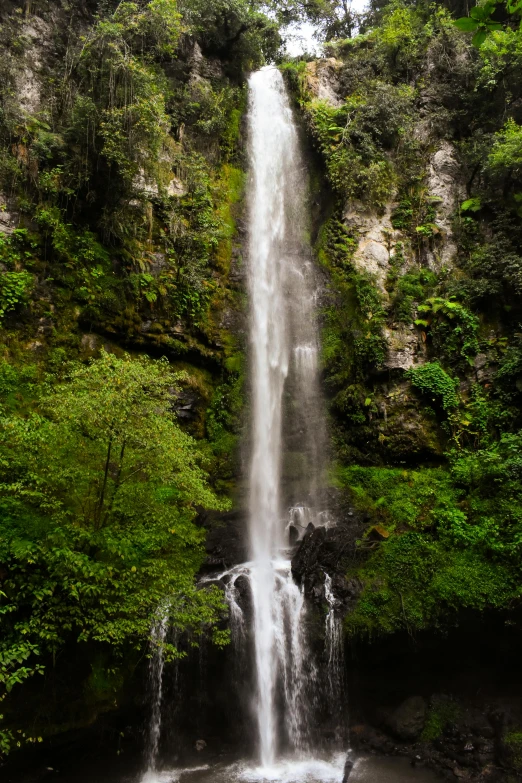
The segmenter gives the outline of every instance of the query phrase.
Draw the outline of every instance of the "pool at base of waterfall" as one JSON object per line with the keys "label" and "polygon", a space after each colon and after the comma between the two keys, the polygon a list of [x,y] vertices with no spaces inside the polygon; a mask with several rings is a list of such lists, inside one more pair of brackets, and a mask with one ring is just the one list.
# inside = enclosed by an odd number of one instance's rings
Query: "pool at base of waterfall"
{"label": "pool at base of waterfall", "polygon": [[414,768],[408,759],[396,757],[362,757],[357,759],[348,778],[344,778],[345,772],[346,754],[342,753],[328,759],[322,759],[280,760],[271,767],[257,767],[241,762],[230,765],[212,765],[148,773],[141,779],[141,783],[342,783],[346,780],[350,783],[435,783],[441,779],[432,771],[422,768]]}

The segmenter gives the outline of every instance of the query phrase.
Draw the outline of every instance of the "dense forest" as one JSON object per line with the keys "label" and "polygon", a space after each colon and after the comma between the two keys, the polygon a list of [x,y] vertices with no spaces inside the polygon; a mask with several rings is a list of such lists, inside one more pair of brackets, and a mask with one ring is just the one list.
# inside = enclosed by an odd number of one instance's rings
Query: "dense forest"
{"label": "dense forest", "polygon": [[[156,609],[168,599],[169,621],[182,642],[165,644],[166,661],[186,657],[203,636],[220,650],[229,644],[228,609],[219,587],[197,585],[215,541],[245,506],[244,447],[249,411],[245,235],[247,77],[266,63],[280,67],[293,102],[309,167],[312,247],[322,281],[319,312],[322,350],[321,379],[327,403],[331,447],[328,482],[344,534],[337,540],[335,584],[345,603],[345,645],[393,644],[395,638],[448,634],[465,620],[475,628],[507,628],[521,644],[522,482],[522,3],[465,3],[459,0],[373,0],[363,13],[335,0],[258,3],[253,0],[3,0],[0,14],[0,761],[24,748],[94,724],[98,717],[125,704],[147,664]],[[503,775],[522,774],[522,714],[501,728]],[[306,20],[314,26],[323,54],[288,55],[287,25]],[[454,717],[454,702],[430,711],[423,739],[435,741]],[[326,543],[310,530],[304,539],[309,549]],[[310,570],[303,584],[313,593],[314,575]]]}

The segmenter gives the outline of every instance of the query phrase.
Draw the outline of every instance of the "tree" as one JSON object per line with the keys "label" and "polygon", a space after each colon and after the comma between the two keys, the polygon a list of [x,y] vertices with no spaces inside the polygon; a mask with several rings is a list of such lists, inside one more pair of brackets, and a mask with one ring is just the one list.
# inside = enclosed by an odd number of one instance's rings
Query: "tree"
{"label": "tree", "polygon": [[353,11],[351,0],[282,0],[274,0],[269,4],[282,24],[288,24],[301,21],[305,19],[317,27],[317,37],[325,41],[341,38],[350,38],[357,23],[357,14]]}
{"label": "tree", "polygon": [[484,4],[478,5],[471,9],[469,16],[457,19],[454,24],[459,29],[466,32],[473,32],[472,44],[479,49],[489,36],[494,32],[503,29],[504,24],[492,18],[497,10],[497,6],[505,6],[505,11],[514,18],[518,16],[522,13],[522,0],[508,0],[500,3],[496,0],[488,0]]}
{"label": "tree", "polygon": [[55,653],[68,642],[108,643],[113,651],[142,646],[149,636],[152,619],[159,605],[168,598],[172,624],[182,631],[198,633],[214,624],[224,609],[219,591],[197,590],[193,581],[203,559],[203,533],[194,523],[198,507],[218,509],[224,507],[209,487],[196,442],[179,428],[172,407],[179,376],[173,375],[166,360],[119,358],[104,352],[88,365],[72,364],[63,380],[49,380],[32,411],[23,417],[4,410],[0,423],[0,619],[1,629],[0,660],[23,642],[33,645],[31,653]]}

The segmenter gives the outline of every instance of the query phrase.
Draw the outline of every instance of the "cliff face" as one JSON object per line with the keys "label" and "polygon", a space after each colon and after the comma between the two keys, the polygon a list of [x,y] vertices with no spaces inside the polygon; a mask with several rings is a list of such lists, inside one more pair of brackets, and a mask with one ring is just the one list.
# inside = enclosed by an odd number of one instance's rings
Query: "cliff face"
{"label": "cliff face", "polygon": [[[447,9],[392,3],[374,17],[371,31],[331,45],[324,59],[282,64],[320,167],[312,195],[320,214],[315,249],[327,283],[321,310],[324,380],[330,411],[338,526],[307,533],[296,555],[293,571],[317,606],[316,628],[323,629],[325,569],[342,604],[354,669],[368,688],[392,648],[403,683],[396,693],[379,678],[386,705],[372,695],[373,730],[361,710],[360,743],[391,752],[401,731],[395,709],[405,697],[423,695],[413,706],[417,737],[401,737],[413,755],[438,752],[440,765],[479,776],[489,764],[519,769],[522,718],[509,703],[507,682],[500,705],[441,697],[425,674],[448,651],[429,634],[461,624],[479,639],[483,622],[509,646],[519,645],[522,425],[522,350],[520,339],[522,276],[521,172],[522,66],[520,31],[508,27],[495,33],[478,52],[454,26]],[[59,382],[69,361],[99,357],[102,347],[114,354],[165,356],[182,375],[170,403],[186,431],[198,439],[213,489],[234,498],[238,476],[237,445],[243,400],[242,143],[246,72],[277,52],[278,31],[240,3],[180,4],[181,18],[172,3],[52,2],[4,2],[0,10],[0,331],[2,412],[23,422],[40,413],[35,390],[43,381]],[[132,680],[147,634],[132,638],[122,659],[92,640],[80,649],[70,627],[62,654],[41,642],[46,678],[33,677],[20,700],[8,699],[1,709],[15,731],[35,720],[37,732],[53,734],[84,726],[122,703],[139,713],[141,696],[125,686]],[[26,539],[12,533],[12,504],[8,496],[1,537],[0,594],[14,596],[13,573],[42,574]],[[228,516],[202,515],[199,522],[208,529],[209,566],[245,558],[241,516],[234,510]],[[15,638],[28,604],[41,600],[31,581],[19,605],[8,604],[5,639]],[[13,659],[0,659],[0,684],[4,685],[18,654],[36,657],[35,649],[14,647]],[[417,635],[426,641],[424,665],[403,642]],[[411,656],[422,672],[409,680],[398,659]],[[472,651],[457,634],[451,651],[467,660]],[[218,680],[229,666],[219,654],[213,664]],[[118,466],[106,459],[106,476],[118,480]],[[124,558],[112,543],[102,557]],[[443,690],[452,679],[446,670],[436,681]],[[367,668],[357,662],[357,648],[366,652]],[[490,717],[478,726],[477,709]]]}
{"label": "cliff face", "polygon": [[[71,362],[99,360],[103,350],[137,368],[139,355],[168,358],[164,371],[173,374],[167,413],[175,412],[184,432],[198,440],[198,465],[222,499],[234,496],[237,477],[237,442],[243,406],[243,296],[241,246],[241,201],[244,177],[241,142],[246,73],[278,47],[277,27],[240,3],[206,9],[190,3],[178,6],[173,2],[37,2],[3,3],[0,14],[0,362],[4,448],[14,425],[26,419],[34,424],[42,412],[42,390],[69,377]],[[0,755],[12,745],[17,731],[25,731],[31,715],[32,736],[58,734],[92,723],[98,715],[124,705],[128,713],[140,708],[140,690],[127,690],[149,635],[150,619],[144,609],[144,634],[129,624],[123,651],[91,637],[78,649],[79,624],[64,619],[21,636],[20,626],[32,619],[35,608],[60,604],[71,609],[86,599],[96,570],[124,564],[126,556],[118,545],[75,540],[86,506],[72,511],[73,527],[62,546],[49,539],[55,523],[45,519],[51,507],[37,502],[23,524],[18,520],[13,479],[24,483],[29,476],[13,454],[8,458],[2,494],[0,597],[10,607],[2,622],[0,701],[7,686],[29,678],[22,696],[5,701],[0,736]],[[202,530],[195,526],[169,570],[180,577],[203,560]],[[154,570],[170,550],[168,542],[152,545],[154,520],[150,516],[148,565]],[[121,485],[121,461],[109,447],[103,484]],[[71,548],[69,565],[53,573],[52,557]],[[34,581],[27,593],[18,579],[49,582],[41,594]],[[158,570],[145,589],[153,601]],[[181,534],[182,521],[170,524],[172,536]],[[119,537],[125,528],[122,516],[113,529]],[[112,612],[109,584],[103,606]],[[25,555],[17,548],[20,532],[26,543]],[[89,456],[79,457],[88,476]],[[71,486],[58,505],[79,489]],[[142,611],[138,600],[134,601],[135,620]],[[59,627],[60,644],[49,641]],[[154,463],[142,463],[143,478]],[[54,692],[52,709],[47,694]]]}
{"label": "cliff face", "polygon": [[[518,527],[519,493],[512,494],[511,460],[519,447],[519,339],[516,325],[522,311],[515,278],[520,262],[521,227],[517,193],[520,186],[520,168],[505,146],[509,134],[520,134],[521,84],[511,70],[514,61],[504,48],[520,34],[508,29],[490,38],[478,52],[453,25],[450,14],[441,8],[429,14],[418,7],[389,6],[373,22],[373,28],[350,40],[329,45],[327,59],[284,66],[308,135],[318,154],[333,199],[323,212],[316,253],[330,280],[329,300],[323,310],[323,353],[325,385],[329,393],[332,433],[337,461],[336,482],[356,522],[346,534],[346,555],[337,566],[349,585],[359,582],[358,598],[346,616],[346,630],[355,636],[424,629],[456,622],[460,612],[493,610],[516,614],[513,587],[518,569],[512,526]],[[352,524],[344,512],[342,524]]]}
{"label": "cliff face", "polygon": [[[316,245],[317,258],[329,278],[329,296],[322,311],[324,379],[328,393],[336,464],[333,479],[340,490],[337,531],[307,533],[294,560],[295,573],[319,608],[323,605],[322,572],[334,574],[334,588],[344,611],[348,650],[353,652],[353,708],[361,711],[355,733],[364,747],[390,750],[399,737],[392,714],[402,698],[423,692],[425,714],[414,745],[403,735],[400,747],[441,768],[449,779],[498,780],[518,770],[514,747],[521,717],[508,698],[491,689],[483,700],[474,698],[430,657],[437,644],[431,630],[465,626],[468,634],[481,633],[490,621],[518,629],[509,644],[520,645],[517,584],[519,570],[514,531],[520,529],[520,498],[516,467],[520,452],[520,349],[518,324],[522,310],[516,279],[520,267],[522,230],[518,192],[522,185],[517,155],[507,151],[508,139],[520,138],[522,96],[520,79],[512,73],[520,32],[508,28],[489,38],[479,51],[454,27],[449,12],[392,4],[373,18],[371,29],[353,39],[329,45],[326,59],[283,66],[332,198],[323,209]],[[395,677],[386,664],[400,648],[413,672]],[[370,680],[380,700],[391,677],[388,706],[368,706]],[[471,728],[473,709],[490,718],[483,731]],[[455,699],[448,718],[434,687]],[[425,681],[417,667],[429,669],[438,683]],[[445,654],[453,656],[460,645],[457,633]],[[476,654],[470,650],[467,661],[474,672]],[[510,668],[514,689],[519,677]]]}

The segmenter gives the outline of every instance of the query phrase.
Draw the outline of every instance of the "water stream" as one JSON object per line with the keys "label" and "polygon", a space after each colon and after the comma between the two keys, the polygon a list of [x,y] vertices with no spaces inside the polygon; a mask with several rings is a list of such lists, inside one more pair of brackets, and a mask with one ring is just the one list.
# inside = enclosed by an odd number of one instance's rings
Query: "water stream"
{"label": "water stream", "polygon": [[168,605],[160,608],[152,628],[151,639],[152,650],[149,665],[149,677],[151,698],[151,713],[149,725],[149,734],[147,744],[147,770],[144,780],[154,779],[158,756],[161,732],[163,697],[164,645],[168,629]]}
{"label": "water stream", "polygon": [[324,455],[324,428],[317,370],[318,337],[315,316],[316,283],[307,236],[307,181],[297,133],[282,76],[276,68],[266,68],[251,75],[248,122],[251,181],[249,191],[249,287],[251,312],[250,331],[252,379],[252,454],[250,474],[249,529],[252,564],[250,579],[253,600],[254,640],[257,692],[255,707],[261,768],[272,768],[283,745],[288,752],[305,753],[310,747],[310,708],[314,676],[304,630],[306,608],[301,590],[294,583],[287,552],[289,541],[285,533],[289,526],[283,523],[283,504],[290,508],[290,516],[299,538],[305,525],[315,521],[318,511]]}
{"label": "water stream", "polygon": [[328,606],[328,611],[325,622],[325,641],[327,664],[327,695],[331,708],[331,712],[337,723],[336,732],[341,740],[343,735],[343,703],[345,696],[344,671],[344,650],[343,619],[338,601],[333,590],[331,577],[325,573],[325,596]]}

